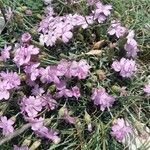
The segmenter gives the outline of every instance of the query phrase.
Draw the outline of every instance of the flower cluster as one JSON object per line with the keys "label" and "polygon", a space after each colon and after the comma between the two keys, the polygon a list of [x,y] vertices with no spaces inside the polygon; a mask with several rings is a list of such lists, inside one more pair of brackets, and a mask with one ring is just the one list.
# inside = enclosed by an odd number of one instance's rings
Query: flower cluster
{"label": "flower cluster", "polygon": [[27,118],[28,122],[29,121],[31,125],[31,129],[40,137],[46,138],[52,140],[55,144],[59,143],[60,139],[57,135],[58,133],[51,129],[48,129],[48,128],[44,126],[44,118],[40,117],[41,118],[33,118],[35,119],[31,118]]}
{"label": "flower cluster", "polygon": [[139,51],[136,40],[134,38],[134,32],[133,30],[129,30],[125,27],[121,26],[121,23],[119,21],[113,20],[111,23],[111,25],[108,30],[108,34],[110,35],[114,35],[118,38],[122,38],[126,37],[127,42],[125,43],[124,48],[127,54],[127,57],[133,57],[137,56],[137,52]]}
{"label": "flower cluster", "polygon": [[17,66],[20,66],[25,65],[29,63],[32,57],[30,56],[34,55],[33,56],[38,54],[39,52],[39,48],[34,47],[34,45],[24,45],[26,46],[22,46],[17,49],[16,48],[15,55],[14,59],[13,59]]}
{"label": "flower cluster", "polygon": [[109,95],[108,94],[105,90],[104,88],[100,88],[96,89],[93,89],[93,93],[91,99],[93,100],[95,105],[100,105],[100,109],[103,111],[107,108],[111,107],[113,104],[115,100],[115,98]]}
{"label": "flower cluster", "polygon": [[113,62],[112,67],[116,72],[120,72],[118,73],[123,77],[131,77],[135,72],[137,70],[135,61],[131,59],[132,60],[128,59],[122,58],[120,59],[122,60],[118,61],[117,60]]}
{"label": "flower cluster", "polygon": [[98,20],[99,23],[101,23],[105,21],[108,15],[110,15],[110,10],[111,12],[112,6],[110,5],[104,5],[100,2],[96,2],[98,3],[95,3],[95,8],[89,16],[83,16],[79,14],[68,14],[64,16],[56,16],[50,4],[48,7],[46,13],[46,15],[40,23],[38,30],[40,32],[42,32],[40,36],[40,43],[44,45],[45,44],[48,46],[54,46],[58,39],[59,40],[64,41],[62,42],[66,43],[73,37],[73,33],[72,32],[75,27],[82,27],[83,29],[87,28],[89,24],[93,24],[95,20]]}
{"label": "flower cluster", "polygon": [[126,124],[124,119],[122,118],[118,118],[114,124],[113,125],[111,129],[112,129],[111,134],[112,136],[116,138],[116,140],[120,141],[121,142],[127,135],[128,134],[132,132],[130,131],[132,131],[130,126]]}
{"label": "flower cluster", "polygon": [[0,100],[5,99],[5,100],[9,99],[10,95],[10,90],[15,89],[17,89],[21,83],[19,75],[15,72],[10,72],[6,71],[8,72],[0,72],[0,79],[1,77],[0,82]]}
{"label": "flower cluster", "polygon": [[7,136],[11,133],[13,133],[14,129],[12,125],[14,124],[14,121],[10,119],[6,119],[8,118],[5,116],[0,116],[0,127],[3,131],[3,135]]}
{"label": "flower cluster", "polygon": [[[86,60],[80,60],[79,62],[75,61],[73,61],[61,60],[58,64],[57,66],[48,66],[45,68],[40,68],[39,71],[40,81],[41,79],[42,83],[49,83],[54,82],[52,83],[59,84],[61,82],[59,77],[65,76],[65,77],[69,78],[74,77],[78,77],[80,79],[85,79],[88,75],[90,67]],[[37,73],[38,75],[38,70]],[[33,71],[32,72],[33,74]]]}
{"label": "flower cluster", "polygon": [[[12,48],[13,47],[5,45],[0,54],[0,60],[3,64],[8,63],[5,61],[12,59],[11,63],[15,63],[14,70],[19,70],[18,73],[6,70],[0,72],[0,100],[8,100],[13,90],[18,90],[19,100],[18,104],[20,109],[19,115],[21,114],[26,122],[29,124],[33,132],[39,137],[50,140],[56,144],[60,142],[59,132],[55,129],[52,129],[47,122],[49,115],[53,118],[53,112],[59,110],[58,115],[54,114],[54,116],[61,120],[66,122],[77,127],[80,125],[80,119],[82,119],[72,115],[71,107],[66,106],[75,103],[88,103],[88,101],[84,101],[83,93],[87,99],[85,92],[81,92],[81,87],[86,88],[83,84],[88,85],[92,88],[91,101],[103,111],[107,110],[111,111],[110,109],[116,101],[114,96],[109,95],[110,90],[108,92],[103,88],[105,84],[100,88],[93,88],[91,78],[89,77],[90,69],[93,76],[96,74],[92,72],[96,67],[91,69],[91,67],[86,59],[72,60],[61,59],[56,65],[45,65],[41,60],[39,54],[43,54],[37,46],[31,44],[32,40],[32,36],[26,31],[20,38],[14,47],[14,51],[11,52]],[[112,7],[111,5],[104,5],[98,0],[87,0],[87,6],[89,11],[91,11],[89,15],[84,16],[77,13],[73,14],[66,14],[62,16],[55,13],[52,7],[52,0],[43,0],[48,5],[45,11],[45,15],[40,23],[38,27],[38,32],[40,32],[40,43],[47,46],[54,46],[58,40],[67,43],[73,36],[73,32],[75,28],[80,28],[84,29],[95,23],[103,23],[111,13]],[[117,41],[123,41],[123,49],[127,52],[127,57],[132,58],[136,56],[138,51],[137,41],[134,38],[134,31],[122,26],[119,21],[113,20],[108,30],[108,34]],[[135,61],[132,59],[127,59],[123,57],[119,61],[115,60],[112,64],[112,68],[123,77],[130,77],[135,73],[137,69]],[[123,118],[118,118],[112,127],[111,135],[120,142],[131,132],[131,128]],[[5,116],[0,116],[0,128],[4,136],[8,136],[14,132],[14,127],[15,122],[11,118],[9,119]],[[85,106],[80,110],[85,109],[84,123],[86,123],[88,131],[91,132],[94,130],[91,116],[86,111],[86,107]],[[14,144],[14,150],[29,150],[28,146],[19,147]],[[150,84],[147,84],[143,89],[148,96],[150,95]],[[125,89],[121,88],[119,92],[122,92],[120,96],[126,95]],[[87,82],[87,76],[90,81],[91,82]],[[30,88],[28,89],[24,91],[24,88]],[[74,5],[77,2],[73,1]]]}
{"label": "flower cluster", "polygon": [[70,89],[69,89],[65,86],[67,86],[67,83],[64,81],[62,81],[58,84],[56,84],[57,91],[55,95],[56,98],[67,97],[75,97],[77,100],[80,96],[80,89],[76,86],[75,86]]}
{"label": "flower cluster", "polygon": [[128,30],[124,27],[120,25],[122,24],[118,21],[114,20],[111,22],[111,25],[108,29],[108,34],[110,35],[114,35],[118,38],[123,37],[127,31]]}

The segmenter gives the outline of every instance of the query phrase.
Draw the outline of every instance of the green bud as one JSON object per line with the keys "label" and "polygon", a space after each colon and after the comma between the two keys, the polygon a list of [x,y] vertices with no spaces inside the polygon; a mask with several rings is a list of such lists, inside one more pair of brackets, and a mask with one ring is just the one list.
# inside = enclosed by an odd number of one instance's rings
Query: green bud
{"label": "green bud", "polygon": [[31,135],[25,139],[22,144],[22,146],[28,146],[32,143],[31,142],[32,135]]}
{"label": "green bud", "polygon": [[56,90],[56,86],[55,85],[51,85],[50,87],[49,85],[48,92],[49,90],[51,94],[52,93]]}
{"label": "green bud", "polygon": [[115,85],[114,85],[110,88],[115,92],[120,92],[120,87]]}
{"label": "green bud", "polygon": [[12,116],[10,119],[15,122],[16,122],[16,116]]}
{"label": "green bud", "polygon": [[85,113],[84,118],[87,124],[91,123],[91,117],[87,112],[86,110]]}
{"label": "green bud", "polygon": [[58,112],[59,116],[60,117],[64,116],[65,111],[65,107],[64,106],[58,110],[60,111]]}
{"label": "green bud", "polygon": [[31,145],[30,150],[36,150],[41,144],[41,140],[38,140],[36,141]]}

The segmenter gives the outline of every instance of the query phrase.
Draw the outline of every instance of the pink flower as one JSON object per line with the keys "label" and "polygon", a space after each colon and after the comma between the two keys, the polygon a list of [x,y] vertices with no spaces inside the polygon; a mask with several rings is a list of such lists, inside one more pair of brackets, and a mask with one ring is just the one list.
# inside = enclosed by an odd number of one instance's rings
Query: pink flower
{"label": "pink flower", "polygon": [[60,37],[64,43],[66,43],[72,38],[73,34],[71,31],[72,27],[72,25],[61,23],[60,22],[59,26],[57,26],[56,30],[56,34],[60,35]]}
{"label": "pink flower", "polygon": [[13,133],[14,129],[12,125],[14,124],[14,121],[10,120],[12,119],[7,119],[7,117],[5,116],[1,116],[0,119],[0,128],[4,129],[3,130],[3,135],[7,136],[12,133]]}
{"label": "pink flower", "polygon": [[25,43],[29,42],[31,40],[31,36],[30,33],[27,32],[25,33],[21,36],[21,41]]}
{"label": "pink flower", "polygon": [[128,30],[124,27],[122,27],[120,22],[115,20],[114,19],[111,23],[111,25],[108,30],[108,34],[111,35],[116,35],[117,38],[119,38],[123,36],[127,31]]}
{"label": "pink flower", "polygon": [[35,131],[36,134],[40,137],[46,138],[53,141],[56,145],[57,144],[60,142],[60,139],[57,135],[58,133],[51,129],[48,129],[48,128],[44,126],[38,130]]}
{"label": "pink flower", "polygon": [[13,48],[11,46],[7,46],[6,43],[3,50],[2,48],[0,59],[3,61],[5,61],[10,58],[10,50]]}
{"label": "pink flower", "polygon": [[76,86],[75,85],[72,89],[72,92],[73,96],[77,98],[77,99],[81,96],[80,91],[80,89]]}
{"label": "pink flower", "polygon": [[60,82],[59,77],[59,73],[56,66],[47,66],[45,69],[43,68],[40,69],[40,74],[41,78],[40,78],[43,83],[52,83],[50,82],[59,83]]}
{"label": "pink flower", "polygon": [[95,105],[100,105],[100,109],[103,111],[107,108],[112,107],[113,104],[115,100],[115,98],[109,95],[108,96],[108,92],[107,94],[104,88],[100,88],[98,89],[94,89],[92,93],[93,93],[91,98],[94,102]]}
{"label": "pink flower", "polygon": [[62,89],[55,94],[56,98],[60,98],[64,96],[65,97],[72,97],[73,96],[72,91],[66,88],[64,88]]}
{"label": "pink flower", "polygon": [[40,118],[37,119],[37,118],[32,119],[34,118],[27,118],[27,119],[31,124],[31,129],[40,137],[46,138],[51,140],[56,144],[60,142],[60,138],[56,135],[59,134],[51,129],[48,129],[48,128],[44,126],[44,118],[40,117]]}
{"label": "pink flower", "polygon": [[75,124],[76,120],[75,118],[70,116],[70,113],[66,107],[62,107],[59,112],[59,117],[60,115],[61,119],[64,119],[67,123],[74,124]]}
{"label": "pink flower", "polygon": [[0,74],[1,78],[4,82],[5,84],[5,88],[8,90],[15,88],[19,88],[18,87],[21,83],[21,81],[19,75],[15,72],[1,72]]}
{"label": "pink flower", "polygon": [[94,15],[94,18],[98,20],[99,23],[101,23],[105,21],[108,15],[110,15],[111,12],[110,11],[112,10],[112,6],[110,5],[104,5],[100,2],[97,2],[96,5],[96,9],[97,10],[93,11]]}
{"label": "pink flower", "polygon": [[119,61],[114,61],[112,65],[112,67],[116,72],[120,72],[120,75],[123,77],[130,77],[134,74],[136,70],[136,66],[135,61],[129,59],[121,58],[121,60]]}
{"label": "pink flower", "polygon": [[27,122],[28,120],[31,124],[31,128],[33,131],[37,131],[38,130],[44,126],[44,118],[40,117],[40,118],[37,119],[37,118],[32,119],[34,118],[27,118]]}
{"label": "pink flower", "polygon": [[29,98],[25,97],[23,97],[20,104],[21,108],[21,112],[29,117],[35,118],[37,116],[38,112],[40,112],[42,109],[42,102],[41,98],[32,96],[29,96]]}
{"label": "pink flower", "polygon": [[69,67],[70,71],[69,69],[70,73],[70,75],[76,77],[78,77],[80,79],[85,79],[87,76],[89,72],[90,67],[86,60],[80,60],[79,62],[73,61],[71,64],[70,69]]}
{"label": "pink flower", "polygon": [[127,56],[130,57],[134,57],[138,54],[137,53],[139,50],[137,46],[137,43],[134,38],[134,31],[132,30],[130,30],[127,37],[127,42],[124,46],[124,48],[127,52]]}
{"label": "pink flower", "polygon": [[131,127],[125,123],[124,119],[122,118],[118,118],[114,124],[113,125],[111,129],[112,129],[111,134],[112,136],[116,138],[116,140],[118,140],[120,142],[125,138],[128,133],[131,133]]}
{"label": "pink flower", "polygon": [[5,100],[9,99],[10,95],[9,91],[6,89],[6,83],[5,82],[0,80],[0,100],[5,99]]}
{"label": "pink flower", "polygon": [[35,81],[39,75],[39,69],[36,69],[39,67],[40,63],[32,63],[26,66],[25,67],[24,72],[25,70],[25,73],[29,75],[31,80],[31,81]]}
{"label": "pink flower", "polygon": [[150,83],[147,83],[149,84],[145,85],[144,89],[143,89],[145,93],[147,93],[148,96],[150,96]]}
{"label": "pink flower", "polygon": [[14,149],[12,150],[28,150],[30,149],[26,146],[19,147],[15,145],[14,144]]}
{"label": "pink flower", "polygon": [[64,59],[62,59],[58,64],[57,69],[59,73],[60,77],[61,76],[65,75],[66,77],[70,77],[69,69],[71,64],[71,62]]}
{"label": "pink flower", "polygon": [[39,96],[40,94],[40,96],[45,92],[43,88],[41,86],[40,88],[38,84],[37,84],[33,86],[35,87],[32,89],[32,94],[35,96]]}
{"label": "pink flower", "polygon": [[14,61],[18,66],[23,66],[21,65],[28,64],[30,62],[32,54],[33,55],[37,55],[39,52],[39,48],[34,47],[33,45],[28,45],[30,46],[22,46],[16,50],[15,54]]}
{"label": "pink flower", "polygon": [[38,97],[40,98],[42,102],[42,106],[46,107],[51,110],[53,110],[57,107],[57,103],[55,99],[53,99],[52,95],[50,93],[44,94]]}

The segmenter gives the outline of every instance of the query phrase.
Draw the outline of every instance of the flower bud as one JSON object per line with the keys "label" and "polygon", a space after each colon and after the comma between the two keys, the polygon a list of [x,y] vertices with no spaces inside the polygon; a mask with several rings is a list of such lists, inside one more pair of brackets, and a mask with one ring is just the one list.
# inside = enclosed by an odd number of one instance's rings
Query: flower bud
{"label": "flower bud", "polygon": [[10,119],[15,122],[16,122],[16,114],[14,117],[13,115]]}
{"label": "flower bud", "polygon": [[32,135],[29,136],[23,141],[22,146],[28,146],[32,143],[31,142]]}
{"label": "flower bud", "polygon": [[3,111],[0,111],[0,116],[4,115],[3,114]]}
{"label": "flower bud", "polygon": [[26,78],[26,74],[22,73],[21,72],[20,77],[21,81],[26,81],[27,77]]}
{"label": "flower bud", "polygon": [[98,76],[99,79],[102,80],[106,79],[106,75],[104,71],[102,70],[97,70],[96,72]]}
{"label": "flower bud", "polygon": [[53,115],[51,118],[47,118],[44,120],[44,124],[45,126],[49,126],[51,124],[53,117]]}
{"label": "flower bud", "polygon": [[41,144],[41,140],[38,140],[36,141],[31,145],[30,150],[36,150]]}
{"label": "flower bud", "polygon": [[51,94],[52,93],[56,90],[56,86],[55,85],[50,85],[52,86],[49,86],[48,90]]}
{"label": "flower bud", "polygon": [[120,89],[122,89],[118,86],[114,85],[110,88],[115,92],[120,92]]}
{"label": "flower bud", "polygon": [[60,118],[64,116],[65,112],[65,107],[63,106],[64,107],[60,108],[58,113]]}
{"label": "flower bud", "polygon": [[89,114],[88,114],[86,110],[85,113],[84,118],[87,124],[91,123],[91,118]]}

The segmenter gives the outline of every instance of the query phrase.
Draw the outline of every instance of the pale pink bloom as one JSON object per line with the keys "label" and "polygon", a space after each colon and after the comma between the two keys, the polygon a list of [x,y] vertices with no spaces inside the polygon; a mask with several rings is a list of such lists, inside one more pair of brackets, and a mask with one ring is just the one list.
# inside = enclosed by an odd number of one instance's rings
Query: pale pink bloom
{"label": "pale pink bloom", "polygon": [[21,41],[25,43],[30,41],[31,40],[31,36],[30,33],[26,32],[27,33],[22,34],[21,39]]}
{"label": "pale pink bloom", "polygon": [[41,78],[40,78],[43,83],[52,83],[50,82],[59,83],[60,82],[59,77],[59,73],[56,66],[48,66],[44,69],[45,68],[40,68],[40,74]]}
{"label": "pale pink bloom", "polygon": [[147,93],[148,96],[150,96],[150,83],[148,83],[148,85],[147,83],[143,89],[145,93]]}
{"label": "pale pink bloom", "polygon": [[31,80],[31,81],[35,81],[39,75],[39,71],[38,66],[39,68],[40,63],[30,63],[29,65],[25,66],[25,70],[24,68],[25,73],[29,75]]}
{"label": "pale pink bloom", "polygon": [[112,8],[112,6],[110,5],[104,5],[100,2],[99,2],[97,3],[96,4],[96,10],[93,11],[94,15],[94,19],[97,19],[99,23],[101,23],[105,21],[108,15],[110,15]]}
{"label": "pale pink bloom", "polygon": [[57,92],[55,96],[57,97],[55,98],[60,98],[64,96],[65,97],[72,97],[73,96],[72,91],[66,88],[63,89]]}
{"label": "pale pink bloom", "polygon": [[91,99],[93,100],[95,105],[99,105],[101,110],[103,111],[107,108],[112,107],[113,104],[115,100],[115,98],[111,96],[106,92],[104,88],[99,88],[97,89],[93,89],[92,95]]}
{"label": "pale pink bloom", "polygon": [[71,64],[70,68],[69,72],[70,70],[70,75],[76,77],[78,77],[80,79],[85,79],[88,75],[90,67],[86,60],[80,60],[79,62],[73,61]]}
{"label": "pale pink bloom", "polygon": [[42,101],[39,97],[29,96],[29,98],[25,97],[23,97],[20,104],[21,108],[21,112],[29,117],[32,117],[33,118],[37,116],[38,115],[38,111],[39,113],[42,109]]}
{"label": "pale pink bloom", "polygon": [[10,72],[6,71],[8,72],[1,72],[0,74],[1,78],[4,82],[5,83],[5,87],[7,90],[15,88],[19,88],[18,87],[21,83],[21,81],[19,75],[15,72]]}
{"label": "pale pink bloom", "polygon": [[129,59],[121,58],[120,62],[119,60],[118,62],[117,60],[113,62],[112,67],[116,72],[120,72],[118,73],[123,77],[130,77],[134,74],[137,69],[136,66],[135,61]]}
{"label": "pale pink bloom", "polygon": [[57,69],[59,73],[60,77],[61,76],[65,75],[66,77],[70,77],[69,69],[71,64],[71,62],[64,59],[62,59],[58,64]]}
{"label": "pale pink bloom", "polygon": [[117,139],[120,143],[127,135],[127,134],[131,133],[131,128],[128,124],[127,126],[127,122],[126,124],[123,118],[118,118],[113,125],[111,129],[112,129],[111,134],[112,136],[116,138],[116,141]]}
{"label": "pale pink bloom", "polygon": [[29,121],[31,125],[31,129],[34,131],[36,131],[43,127],[44,125],[44,118],[40,117],[41,118],[36,119],[38,118],[27,118],[27,121]]}
{"label": "pale pink bloom", "polygon": [[0,129],[1,127],[3,131],[3,135],[7,136],[15,131],[14,130],[14,129],[12,125],[14,124],[14,121],[10,120],[12,119],[7,119],[7,117],[5,116],[1,116],[0,119]]}
{"label": "pale pink bloom", "polygon": [[33,87],[37,84],[36,83],[35,81],[31,81],[30,77],[29,79],[28,77],[25,82],[26,82],[26,84],[32,87]]}
{"label": "pale pink bloom", "polygon": [[75,124],[76,120],[75,118],[70,116],[70,113],[66,107],[61,108],[63,109],[62,113],[60,117],[62,118],[60,119],[64,119],[67,123],[74,124]]}
{"label": "pale pink bloom", "polygon": [[60,142],[60,139],[57,135],[58,133],[51,129],[48,129],[48,128],[44,126],[38,130],[35,131],[36,134],[40,137],[46,138],[53,141],[56,145],[57,144]]}
{"label": "pale pink bloom", "polygon": [[108,30],[108,34],[111,35],[116,35],[117,38],[119,38],[125,35],[125,34],[128,30],[124,27],[120,25],[122,24],[118,21],[114,20],[111,22],[111,25]]}
{"label": "pale pink bloom", "polygon": [[32,90],[32,94],[35,96],[39,96],[40,94],[40,96],[45,92],[44,89],[37,84],[35,85],[34,86]]}
{"label": "pale pink bloom", "polygon": [[5,82],[0,80],[0,100],[4,99],[7,100],[9,99],[10,95],[9,91],[6,89],[6,85]]}
{"label": "pale pink bloom", "polygon": [[39,48],[32,46],[34,45],[30,45],[28,46],[22,46],[15,51],[15,53],[14,62],[19,66],[23,66],[21,65],[28,64],[30,62],[32,54],[33,55],[37,55],[39,52]]}
{"label": "pale pink bloom", "polygon": [[13,48],[11,46],[7,46],[5,43],[4,49],[1,50],[1,53],[0,60],[5,61],[10,58],[10,50]]}
{"label": "pale pink bloom", "polygon": [[57,103],[55,99],[53,99],[52,95],[50,93],[44,94],[38,97],[40,98],[42,102],[42,106],[43,106],[51,110],[53,110],[57,107]]}
{"label": "pale pink bloom", "polygon": [[75,86],[72,88],[72,92],[73,96],[77,98],[77,99],[81,96],[79,87]]}
{"label": "pale pink bloom", "polygon": [[40,38],[40,42],[43,46],[45,42],[46,44],[46,46],[51,46],[55,45],[57,38],[56,33],[49,31],[51,32],[47,32],[49,33],[44,35],[42,34],[41,34]]}
{"label": "pale pink bloom", "polygon": [[124,44],[124,48],[127,52],[127,56],[130,57],[134,57],[138,54],[137,53],[139,50],[137,46],[137,43],[134,38],[134,31],[132,30],[130,30],[127,37],[127,41],[125,45]]}

